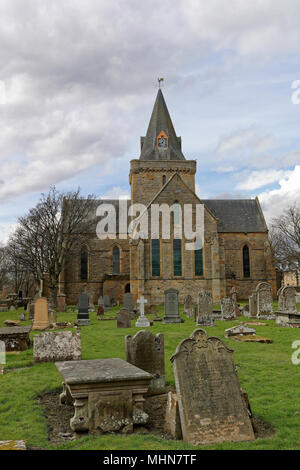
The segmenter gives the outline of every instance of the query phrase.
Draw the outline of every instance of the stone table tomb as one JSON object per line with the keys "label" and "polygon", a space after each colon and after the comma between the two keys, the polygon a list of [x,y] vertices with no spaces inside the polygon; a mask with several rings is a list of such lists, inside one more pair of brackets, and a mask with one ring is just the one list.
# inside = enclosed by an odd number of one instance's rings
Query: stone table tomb
{"label": "stone table tomb", "polygon": [[75,415],[70,421],[71,429],[77,432],[84,432],[88,431],[101,434],[107,432],[133,432],[133,424],[145,424],[148,420],[148,416],[143,410],[144,396],[147,392],[152,379],[152,375],[119,358],[60,362],[54,363],[63,379],[63,392],[60,396],[60,403],[74,403]]}

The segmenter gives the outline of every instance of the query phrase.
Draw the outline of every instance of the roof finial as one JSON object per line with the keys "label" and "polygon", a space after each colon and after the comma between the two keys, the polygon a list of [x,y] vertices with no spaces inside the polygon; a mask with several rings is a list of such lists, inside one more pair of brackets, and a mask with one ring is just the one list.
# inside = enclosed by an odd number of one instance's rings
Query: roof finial
{"label": "roof finial", "polygon": [[164,80],[164,78],[158,78],[158,87],[160,90],[161,86],[161,82],[165,81]]}

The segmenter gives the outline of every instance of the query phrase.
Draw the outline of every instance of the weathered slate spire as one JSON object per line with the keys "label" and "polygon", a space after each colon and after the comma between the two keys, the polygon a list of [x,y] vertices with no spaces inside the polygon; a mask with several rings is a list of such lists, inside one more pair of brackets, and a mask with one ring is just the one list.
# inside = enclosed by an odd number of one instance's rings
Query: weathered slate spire
{"label": "weathered slate spire", "polygon": [[186,160],[181,150],[181,137],[177,137],[161,90],[159,88],[157,95],[147,132],[146,137],[141,137],[141,151],[140,160]]}

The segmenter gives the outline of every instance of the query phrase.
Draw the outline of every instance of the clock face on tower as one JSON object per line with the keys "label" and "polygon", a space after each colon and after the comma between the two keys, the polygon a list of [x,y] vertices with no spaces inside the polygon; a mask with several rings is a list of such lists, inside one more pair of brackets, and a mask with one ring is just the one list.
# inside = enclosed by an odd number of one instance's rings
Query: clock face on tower
{"label": "clock face on tower", "polygon": [[167,147],[167,139],[164,137],[160,137],[158,140],[158,147],[165,148]]}
{"label": "clock face on tower", "polygon": [[165,132],[163,131],[161,131],[157,137],[157,147],[160,148],[164,148],[164,149],[168,148],[168,138]]}

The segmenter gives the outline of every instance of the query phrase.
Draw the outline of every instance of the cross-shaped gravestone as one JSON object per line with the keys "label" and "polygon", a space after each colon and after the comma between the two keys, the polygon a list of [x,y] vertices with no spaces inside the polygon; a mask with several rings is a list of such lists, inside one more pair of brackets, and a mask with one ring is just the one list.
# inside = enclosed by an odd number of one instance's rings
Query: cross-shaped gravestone
{"label": "cross-shaped gravestone", "polygon": [[136,323],[136,327],[148,327],[150,326],[150,322],[148,320],[145,316],[145,312],[144,307],[147,302],[143,295],[137,300],[137,302],[140,307],[140,315]]}

